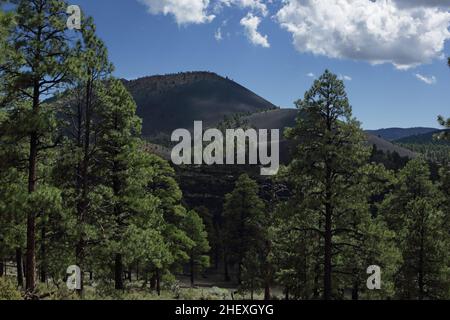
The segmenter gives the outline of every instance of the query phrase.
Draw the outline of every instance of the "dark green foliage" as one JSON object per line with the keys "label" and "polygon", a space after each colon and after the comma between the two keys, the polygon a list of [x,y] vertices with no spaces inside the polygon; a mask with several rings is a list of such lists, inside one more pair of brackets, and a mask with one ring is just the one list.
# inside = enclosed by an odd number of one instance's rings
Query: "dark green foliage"
{"label": "dark green foliage", "polygon": [[189,237],[193,242],[193,244],[189,251],[189,261],[190,271],[191,285],[194,286],[195,277],[196,273],[204,271],[208,267],[210,266],[210,259],[208,255],[210,248],[207,237],[209,236],[205,230],[205,225],[200,217],[197,212],[192,210],[187,212],[186,218],[184,222],[185,224],[184,229],[189,236]]}
{"label": "dark green foliage", "polygon": [[261,229],[264,218],[264,204],[258,195],[259,186],[245,174],[240,176],[236,183],[235,188],[231,193],[226,196],[224,207],[224,220],[223,241],[225,248],[226,262],[237,267],[237,280],[239,284],[242,282],[242,270],[244,266],[244,258],[254,250],[258,248],[262,236]]}
{"label": "dark green foliage", "polygon": [[381,206],[380,212],[387,222],[389,228],[396,232],[396,239],[403,258],[403,262],[395,281],[398,296],[405,299],[442,299],[448,297],[448,259],[447,254],[449,241],[448,233],[444,227],[444,212],[439,208],[444,198],[430,178],[430,173],[427,163],[422,160],[414,160],[409,162],[405,168],[400,171],[392,192],[386,197]]}
{"label": "dark green foliage", "polygon": [[[372,188],[368,182],[367,175],[377,175],[373,168],[366,166],[369,159],[369,151],[364,142],[364,134],[359,127],[359,123],[352,117],[351,110],[342,81],[338,80],[336,75],[326,71],[305,94],[304,99],[296,102],[300,115],[295,126],[286,133],[296,144],[294,157],[286,173],[286,178],[292,186],[294,195],[283,207],[288,217],[282,219],[278,237],[281,249],[292,257],[287,260],[282,257],[278,260],[285,268],[278,276],[285,281],[286,291],[297,297],[330,299],[343,297],[342,293],[347,289],[355,290],[355,296],[359,296],[364,283],[362,274],[373,256],[368,256],[368,252],[379,255],[389,244],[375,248],[375,233],[377,228],[383,230],[383,225],[370,216],[369,199],[373,196]],[[288,278],[292,274],[300,283],[289,284]],[[295,249],[305,253],[298,258],[298,253],[287,251]],[[289,235],[291,239],[283,239],[284,235]],[[374,248],[367,252],[367,247]]]}

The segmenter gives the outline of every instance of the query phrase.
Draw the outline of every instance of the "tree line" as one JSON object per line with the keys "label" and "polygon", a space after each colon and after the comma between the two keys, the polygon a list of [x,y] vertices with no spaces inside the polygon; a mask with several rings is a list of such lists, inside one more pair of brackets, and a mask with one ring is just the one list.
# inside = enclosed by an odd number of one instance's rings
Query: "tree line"
{"label": "tree line", "polygon": [[[258,195],[258,186],[246,174],[240,178],[233,193],[227,196],[224,211],[224,233],[229,239],[225,241],[225,255],[230,265],[238,265],[237,281],[241,284],[241,289],[248,292],[263,291],[266,299],[271,297],[270,288],[281,286],[287,299],[450,299],[449,230],[449,168],[447,164],[439,166],[437,176],[434,180],[429,162],[421,157],[411,160],[397,159],[398,167],[388,168],[383,164],[388,158],[376,162],[378,151],[368,146],[359,122],[353,117],[343,82],[327,70],[296,104],[299,112],[295,127],[288,129],[286,135],[295,144],[292,162],[282,170],[273,182],[289,190],[289,195],[263,201]],[[381,290],[369,290],[367,268],[374,265],[380,267],[382,278]]]}
{"label": "tree line", "polygon": [[139,270],[141,275],[152,288],[159,291],[161,279],[172,275],[187,263],[194,267],[208,265],[209,260],[205,253],[209,249],[203,222],[196,212],[183,206],[181,192],[176,182],[174,171],[165,161],[145,151],[145,142],[140,139],[141,121],[136,115],[136,104],[121,82],[112,76],[113,66],[110,62],[104,43],[97,37],[93,20],[83,16],[82,29],[73,31],[66,30],[66,1],[16,1],[14,10],[1,11],[1,40],[2,52],[0,64],[1,97],[0,128],[0,259],[13,256],[16,260],[18,286],[24,285],[29,298],[35,297],[37,280],[42,281],[64,279],[67,267],[75,263],[84,272],[94,273],[97,279],[112,280],[116,289],[124,289],[124,274],[132,267]]}

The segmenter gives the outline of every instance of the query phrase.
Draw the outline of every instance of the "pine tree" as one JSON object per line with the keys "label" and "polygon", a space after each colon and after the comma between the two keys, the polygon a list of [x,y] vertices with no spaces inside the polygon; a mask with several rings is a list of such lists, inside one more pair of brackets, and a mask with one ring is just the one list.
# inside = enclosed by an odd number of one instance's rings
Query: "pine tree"
{"label": "pine tree", "polygon": [[[67,5],[64,1],[22,0],[17,3],[14,28],[6,43],[11,47],[15,48],[14,52],[2,66],[3,75],[6,86],[6,96],[29,101],[30,105],[27,116],[27,121],[16,125],[21,126],[29,141],[28,178],[28,190],[30,195],[38,190],[38,168],[41,152],[51,146],[41,138],[49,132],[48,119],[49,115],[43,107],[42,99],[52,94],[63,85],[68,82],[72,73],[72,62],[73,58],[65,28],[67,17],[66,13]],[[27,220],[27,258],[26,287],[29,292],[33,292],[35,288],[36,258],[36,217],[38,213],[34,210],[29,210]]]}
{"label": "pine tree", "polygon": [[259,188],[257,183],[251,179],[248,175],[244,174],[239,177],[232,193],[226,195],[224,207],[224,242],[226,259],[225,263],[229,263],[237,266],[238,270],[237,279],[238,283],[241,284],[242,278],[242,271],[245,257],[256,243],[260,241],[261,233],[261,223],[264,213],[264,204],[258,195]]}
{"label": "pine tree", "polygon": [[444,214],[440,208],[443,198],[437,187],[431,182],[429,167],[425,160],[418,159],[410,161],[405,168],[398,173],[398,180],[394,186],[392,193],[387,196],[382,205],[380,211],[387,221],[389,228],[396,232],[396,239],[399,245],[403,258],[403,263],[396,279],[397,292],[400,298],[409,299],[445,299],[448,295],[448,260],[447,255],[449,240],[445,225]]}
{"label": "pine tree", "polygon": [[[129,173],[133,165],[133,154],[138,148],[140,129],[140,119],[135,115],[136,107],[135,102],[119,80],[110,80],[106,86],[99,91],[99,96],[101,108],[99,112],[100,120],[98,124],[100,135],[97,139],[100,153],[94,170],[101,174],[102,184],[111,190],[112,197],[110,227],[112,231],[110,240],[120,247],[126,229],[135,212],[130,204],[132,193],[133,180],[139,177],[130,176]],[[114,257],[115,283],[116,289],[123,290],[123,252],[117,248],[117,252],[113,252]]]}
{"label": "pine tree", "polygon": [[198,271],[202,271],[207,268],[210,264],[210,259],[208,255],[210,248],[207,237],[207,234],[205,230],[205,226],[200,216],[195,211],[191,210],[192,211],[188,211],[186,218],[184,222],[185,224],[184,229],[190,238],[194,243],[189,252],[189,267],[191,286],[194,286],[195,279],[195,275]]}
{"label": "pine tree", "polygon": [[170,259],[159,260],[157,264],[152,264],[148,266],[148,272],[151,276],[150,283],[152,289],[160,293],[160,281],[162,276],[171,274],[182,271],[184,264],[189,262],[189,252],[195,244],[189,236],[186,229],[187,210],[182,204],[182,193],[175,179],[175,172],[168,162],[158,157],[153,156],[151,165],[154,170],[154,174],[147,188],[151,194],[159,199],[158,210],[162,213],[163,221],[161,232],[170,255]]}
{"label": "pine tree", "polygon": [[77,44],[77,77],[73,88],[63,93],[54,103],[58,108],[65,137],[59,153],[58,165],[55,169],[55,182],[64,189],[65,200],[68,208],[76,209],[69,214],[73,217],[73,235],[75,262],[81,269],[85,270],[89,252],[88,247],[98,243],[100,235],[96,230],[101,230],[104,225],[109,223],[98,218],[105,215],[104,199],[108,197],[95,168],[100,151],[98,145],[98,138],[102,133],[100,124],[102,108],[102,96],[105,92],[104,86],[110,77],[113,67],[109,62],[106,48],[101,40],[95,35],[95,26],[91,17],[82,20],[81,38]]}
{"label": "pine tree", "polygon": [[[288,137],[295,142],[296,146],[293,157],[287,173],[295,191],[292,216],[289,220],[294,224],[291,229],[304,234],[299,236],[307,251],[313,255],[304,264],[303,273],[309,278],[308,274],[313,273],[312,293],[314,297],[318,297],[321,285],[323,298],[327,300],[337,296],[339,283],[332,284],[337,273],[347,273],[345,264],[339,263],[342,254],[360,246],[361,224],[364,220],[370,219],[367,204],[367,195],[361,187],[364,175],[363,170],[369,156],[369,151],[365,144],[365,137],[357,121],[353,118],[343,82],[330,72],[326,71],[321,77],[315,81],[313,87],[305,93],[305,98],[296,103],[299,113],[296,126],[287,132]],[[316,243],[311,243],[311,239],[315,239]],[[312,264],[314,271],[309,270]]]}
{"label": "pine tree", "polygon": [[[446,119],[442,116],[439,116],[438,119],[439,124],[444,127],[445,131],[437,136],[438,139],[449,140],[450,140],[450,134],[448,130],[450,129],[450,118]],[[450,66],[450,56],[447,61],[448,63],[449,68]]]}

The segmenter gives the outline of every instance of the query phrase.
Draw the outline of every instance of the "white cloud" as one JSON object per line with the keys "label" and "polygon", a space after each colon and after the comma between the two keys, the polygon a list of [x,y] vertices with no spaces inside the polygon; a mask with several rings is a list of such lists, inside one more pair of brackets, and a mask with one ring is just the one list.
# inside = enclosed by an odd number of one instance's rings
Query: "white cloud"
{"label": "white cloud", "polygon": [[254,11],[260,12],[263,16],[267,16],[268,12],[268,10],[267,6],[264,2],[263,0],[219,0],[219,4],[229,7],[233,5],[237,6],[240,8],[246,9],[248,8]]}
{"label": "white cloud", "polygon": [[220,27],[219,27],[215,33],[215,38],[217,41],[221,41],[223,39],[222,35],[222,31]]}
{"label": "white cloud", "polygon": [[[401,7],[391,0],[285,0],[276,17],[281,26],[292,33],[294,45],[298,51],[335,58],[343,58],[366,61],[374,64],[391,63],[399,69],[407,69],[442,57],[445,41],[449,39],[450,11],[434,7],[423,7],[424,1],[415,0],[416,7]],[[394,0],[399,2],[408,0]]]}
{"label": "white cloud", "polygon": [[209,0],[138,0],[148,7],[149,13],[156,15],[156,14],[173,15],[176,21],[179,25],[192,24],[199,24],[211,22],[216,17],[208,13]]}
{"label": "white cloud", "polygon": [[247,36],[251,43],[257,46],[261,46],[265,48],[269,48],[270,46],[267,35],[264,36],[258,32],[258,28],[262,20],[258,17],[250,13],[240,21],[240,23],[244,28]]}
{"label": "white cloud", "polygon": [[315,76],[315,74],[311,72],[305,75],[308,77],[314,78]]}
{"label": "white cloud", "polygon": [[437,83],[437,78],[434,76],[425,76],[421,74],[417,73],[416,75],[415,73],[416,78],[421,81],[429,85],[432,85]]}
{"label": "white cloud", "polygon": [[339,78],[340,80],[347,81],[351,81],[353,80],[351,76],[345,75],[340,75]]}

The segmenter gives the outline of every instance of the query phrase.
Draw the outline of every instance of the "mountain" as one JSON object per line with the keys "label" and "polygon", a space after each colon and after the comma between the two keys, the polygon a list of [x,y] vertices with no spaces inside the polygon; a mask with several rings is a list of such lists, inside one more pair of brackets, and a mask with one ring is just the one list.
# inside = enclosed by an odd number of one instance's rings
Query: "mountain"
{"label": "mountain", "polygon": [[[225,116],[238,114],[252,126],[257,129],[279,129],[283,132],[286,127],[291,127],[295,125],[295,119],[298,113],[296,109],[281,109],[234,81],[210,72],[189,72],[175,74],[146,77],[133,80],[123,80],[124,84],[135,100],[137,105],[137,113],[143,120],[143,137],[155,143],[152,148],[163,151],[164,156],[167,157],[167,150],[157,146],[160,145],[168,145],[170,135],[175,129],[182,128],[191,129],[195,120],[202,120],[205,127],[212,127],[223,121]],[[375,144],[379,150],[393,152],[405,157],[415,157],[415,153],[387,141],[397,138],[437,130],[430,128],[413,128],[409,129],[391,128],[367,132],[369,144]],[[285,163],[289,157],[289,143],[281,136],[280,145],[281,158]]]}
{"label": "mountain", "polygon": [[413,128],[387,128],[376,130],[367,130],[366,132],[373,135],[378,136],[386,140],[391,141],[397,140],[411,136],[413,136],[425,134],[438,131],[439,130],[435,128],[419,127],[415,127]]}
{"label": "mountain", "polygon": [[399,156],[403,157],[412,158],[416,158],[418,154],[402,146],[398,145],[372,134],[366,132],[367,138],[370,145],[374,145],[378,148],[377,149],[382,151],[386,153],[387,152],[393,153],[394,152],[398,153]]}
{"label": "mountain", "polygon": [[195,120],[203,120],[205,127],[213,125],[223,120],[225,116],[238,113],[243,114],[249,114],[277,108],[272,104],[234,81],[209,72],[191,72],[167,75],[147,77],[129,81],[123,80],[124,85],[132,95],[138,106],[137,113],[144,121],[143,126],[143,136],[147,138],[162,135],[170,135],[175,129],[182,128],[191,129]]}
{"label": "mountain", "polygon": [[423,134],[411,136],[400,139],[393,141],[393,143],[413,151],[424,156],[431,161],[437,163],[448,163],[450,160],[450,142],[443,140],[436,140],[435,137],[436,134],[443,132],[443,130],[435,131]]}
{"label": "mountain", "polygon": [[[148,77],[130,81],[122,81],[137,103],[137,112],[143,121],[143,137],[152,142],[148,146],[149,151],[155,152],[166,159],[170,158],[169,137],[173,130],[180,128],[192,129],[194,120],[204,120],[204,127],[214,127],[224,120],[224,117],[239,114],[239,121],[244,121],[252,127],[258,129],[280,129],[282,133],[286,127],[293,127],[299,110],[277,108],[273,104],[235,82],[229,79],[207,72],[193,72],[172,75]],[[189,207],[206,206],[214,217],[220,217],[225,194],[232,191],[237,177],[244,172],[249,173],[260,183],[264,195],[265,184],[270,184],[271,180],[259,174],[259,169],[251,166],[237,166],[175,166],[177,177],[184,196],[184,200]],[[367,144],[376,144],[379,150],[396,152],[402,156],[409,157],[416,157],[413,152],[368,133]],[[281,136],[279,141],[280,147],[280,159],[282,163],[288,163],[290,158],[291,143]]]}
{"label": "mountain", "polygon": [[438,129],[434,130],[434,131],[421,134],[413,135],[394,140],[395,143],[410,144],[426,144],[445,145],[449,145],[449,143],[444,141],[439,141],[434,138],[436,134],[443,132],[443,130],[436,130]]}

